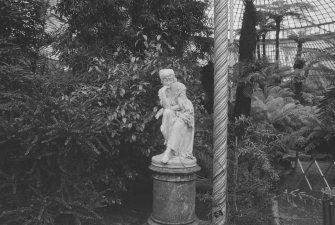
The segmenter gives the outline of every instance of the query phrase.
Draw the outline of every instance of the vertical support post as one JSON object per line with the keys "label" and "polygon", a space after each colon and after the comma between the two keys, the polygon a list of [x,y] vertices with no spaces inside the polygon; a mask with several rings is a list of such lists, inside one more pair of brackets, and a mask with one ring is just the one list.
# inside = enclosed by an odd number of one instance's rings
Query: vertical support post
{"label": "vertical support post", "polygon": [[[234,41],[234,0],[229,0],[229,33],[229,42],[231,46],[233,45]],[[231,68],[234,64],[234,54],[233,52],[229,52],[229,65]]]}
{"label": "vertical support post", "polygon": [[230,20],[229,23],[229,39],[230,43],[233,43],[234,42],[233,37],[234,39],[234,9],[233,11],[234,7],[234,0],[229,0],[230,7],[229,8],[230,12],[229,19]]}
{"label": "vertical support post", "polygon": [[323,220],[323,225],[331,225],[335,224],[335,188],[331,189],[327,187],[327,188],[321,190],[322,194],[323,194],[322,198],[322,202]]}
{"label": "vertical support post", "polygon": [[215,61],[214,68],[214,150],[213,173],[213,198],[212,219],[213,225],[224,225],[226,222],[226,211],[227,189],[227,135],[228,113],[228,0],[214,0],[214,57]]}

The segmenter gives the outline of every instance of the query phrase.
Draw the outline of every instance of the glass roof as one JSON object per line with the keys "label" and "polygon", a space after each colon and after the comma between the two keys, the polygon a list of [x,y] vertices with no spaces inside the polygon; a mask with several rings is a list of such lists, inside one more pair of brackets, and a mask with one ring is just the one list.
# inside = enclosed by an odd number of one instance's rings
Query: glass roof
{"label": "glass roof", "polygon": [[[265,0],[254,0],[254,2],[256,9],[268,11],[271,6],[275,6],[276,2],[282,2],[286,5],[290,5],[292,6],[301,3],[301,4],[308,3],[312,8],[306,9],[302,7],[290,7],[290,10],[294,12],[298,12],[303,14],[301,19],[293,18],[289,16],[284,17],[281,27],[282,30],[294,30],[304,28],[309,28],[309,33],[325,34],[335,32],[335,1],[333,0],[287,0],[283,1]],[[229,0],[229,6],[232,1],[233,7],[233,22],[234,20],[233,30],[241,29],[242,17],[243,19],[244,5],[243,0]]]}
{"label": "glass roof", "polygon": [[[281,24],[280,41],[280,64],[285,65],[292,66],[294,61],[297,50],[297,43],[287,37],[292,32],[297,33],[303,31],[306,36],[310,37],[310,40],[303,44],[303,50],[317,50],[323,52],[329,52],[333,55],[334,59],[323,63],[327,66],[335,70],[335,0],[253,0],[257,10],[268,11],[275,8],[276,4],[281,3],[289,7],[290,11],[299,13],[301,14],[300,19],[289,16],[284,17]],[[229,35],[231,24],[235,41],[239,39],[239,31],[241,28],[244,10],[244,0],[228,0],[229,15],[228,19],[229,27]],[[273,62],[275,61],[275,30],[269,30],[266,35],[266,53],[268,58]],[[212,5],[209,15],[209,17],[213,20],[214,9]],[[263,47],[260,41],[260,52],[263,53]],[[301,7],[304,3],[311,7],[309,8]],[[307,53],[302,56],[308,59]],[[231,12],[232,7],[233,5],[233,11]],[[232,19],[233,24],[230,23]],[[231,57],[236,59],[238,57]]]}

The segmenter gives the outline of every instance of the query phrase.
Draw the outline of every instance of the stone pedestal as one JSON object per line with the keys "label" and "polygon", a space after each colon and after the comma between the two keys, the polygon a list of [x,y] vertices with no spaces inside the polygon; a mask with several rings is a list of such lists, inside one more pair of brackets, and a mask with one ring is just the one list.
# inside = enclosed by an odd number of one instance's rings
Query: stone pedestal
{"label": "stone pedestal", "polygon": [[149,168],[153,171],[153,210],[151,215],[147,222],[148,225],[198,225],[199,222],[195,214],[195,181],[196,177],[195,172],[199,171],[200,167],[196,163],[196,159],[183,159],[175,157],[170,160],[168,164],[163,165],[158,157],[153,157],[152,162]]}

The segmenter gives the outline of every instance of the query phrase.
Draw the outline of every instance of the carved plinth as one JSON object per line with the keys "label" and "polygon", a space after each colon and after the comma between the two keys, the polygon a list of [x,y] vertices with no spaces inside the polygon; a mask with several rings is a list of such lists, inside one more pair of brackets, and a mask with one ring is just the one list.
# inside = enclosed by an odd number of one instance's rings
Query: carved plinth
{"label": "carved plinth", "polygon": [[168,164],[164,165],[160,163],[159,159],[153,157],[152,162],[149,168],[153,171],[153,210],[151,215],[147,222],[148,225],[198,225],[199,223],[195,213],[195,181],[196,177],[195,172],[199,171],[200,167],[196,164],[196,160],[192,159],[181,159],[177,157],[171,159]]}

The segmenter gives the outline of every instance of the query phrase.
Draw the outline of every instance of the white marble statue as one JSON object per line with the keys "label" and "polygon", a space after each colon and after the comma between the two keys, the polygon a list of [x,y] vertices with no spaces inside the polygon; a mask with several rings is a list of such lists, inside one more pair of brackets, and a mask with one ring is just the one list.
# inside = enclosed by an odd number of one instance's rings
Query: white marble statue
{"label": "white marble statue", "polygon": [[162,108],[156,113],[156,119],[163,115],[162,124],[160,128],[165,140],[166,149],[163,153],[154,157],[163,164],[168,164],[169,161],[174,158],[179,158],[180,163],[181,162],[186,159],[196,160],[195,159],[192,154],[194,137],[194,109],[191,102],[186,95],[186,88],[184,84],[178,82],[172,69],[163,69],[158,72],[163,86],[158,93]]}

